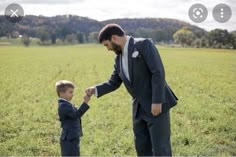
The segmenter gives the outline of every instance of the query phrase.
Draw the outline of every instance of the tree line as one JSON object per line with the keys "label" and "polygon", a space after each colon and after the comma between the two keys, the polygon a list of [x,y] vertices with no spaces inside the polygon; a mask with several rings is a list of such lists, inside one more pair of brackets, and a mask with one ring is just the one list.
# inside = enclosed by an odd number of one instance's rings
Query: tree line
{"label": "tree line", "polygon": [[226,30],[216,29],[208,32],[203,29],[175,19],[158,18],[126,19],[128,18],[120,19],[116,19],[104,21],[98,21],[85,17],[76,16],[72,15],[66,15],[50,17],[28,15],[23,18],[23,20],[16,24],[13,24],[6,20],[4,16],[0,16],[0,37],[17,38],[20,36],[23,43],[27,46],[29,46],[32,38],[39,38],[38,45],[69,44],[96,43],[99,30],[108,23],[116,23],[122,26],[125,30],[127,34],[136,37],[152,38],[153,41],[157,43],[173,44],[177,44],[184,47],[199,47],[228,48],[235,49],[235,32],[229,32]]}
{"label": "tree line", "polygon": [[177,44],[179,44],[184,47],[188,47],[207,48],[217,48],[232,49],[236,49],[236,32],[231,32],[230,34],[227,30],[219,29],[215,29],[205,33],[199,36],[190,30],[186,29],[187,28],[182,28],[174,33],[173,36],[174,42]]}
{"label": "tree line", "polygon": [[[230,33],[226,30],[219,29],[215,29],[209,32],[199,34],[192,31],[187,28],[184,28],[180,29],[175,32],[168,30],[169,31],[153,30],[139,30],[136,32],[128,32],[127,34],[137,37],[151,38],[155,43],[160,42],[168,44],[177,44],[183,47],[207,48],[215,48],[232,49],[236,49],[236,32]],[[71,44],[74,43],[97,42],[97,38],[98,32],[94,32],[89,34],[89,38],[85,41],[85,36],[83,33],[77,32],[78,33],[69,34],[65,35],[61,40],[63,43],[66,42]],[[51,35],[51,36],[47,33],[44,32],[40,38],[41,43],[45,45],[46,44],[56,44],[56,39],[58,43],[58,40],[55,35]],[[30,38],[26,35],[22,37],[22,41],[27,47],[30,43]]]}

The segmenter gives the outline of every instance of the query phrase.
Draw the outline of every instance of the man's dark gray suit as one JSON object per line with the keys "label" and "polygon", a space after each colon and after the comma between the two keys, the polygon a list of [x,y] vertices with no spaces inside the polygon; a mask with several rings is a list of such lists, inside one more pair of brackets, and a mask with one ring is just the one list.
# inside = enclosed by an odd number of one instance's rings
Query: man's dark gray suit
{"label": "man's dark gray suit", "polygon": [[[97,96],[100,97],[119,88],[122,82],[123,82],[127,90],[133,98],[133,129],[135,137],[135,145],[136,151],[138,156],[171,156],[172,154],[171,150],[170,137],[170,124],[169,109],[176,105],[178,99],[169,87],[165,80],[165,74],[163,65],[158,51],[153,43],[148,39],[139,39],[131,37],[129,41],[128,50],[128,61],[129,81],[124,74],[122,66],[121,55],[117,55],[115,59],[114,70],[110,78],[107,82],[100,84],[96,86],[97,90]],[[154,103],[162,103],[162,111],[158,116],[153,116],[151,112],[151,105]]]}

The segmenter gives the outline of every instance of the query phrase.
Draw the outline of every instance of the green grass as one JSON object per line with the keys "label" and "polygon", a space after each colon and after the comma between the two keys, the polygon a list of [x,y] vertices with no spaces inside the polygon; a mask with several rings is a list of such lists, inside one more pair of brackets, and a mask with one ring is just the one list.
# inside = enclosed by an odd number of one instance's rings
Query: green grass
{"label": "green grass", "polygon": [[[57,99],[54,87],[56,81],[62,79],[67,79],[75,82],[76,86],[76,91],[73,102],[79,105],[81,103],[85,88],[104,81],[109,78],[113,68],[113,62],[114,56],[112,52],[107,52],[105,48],[99,45],[81,45],[77,46],[39,47],[31,47],[27,48],[20,46],[19,47],[13,46],[9,47],[5,46],[0,46],[0,118],[0,156],[60,156],[60,150],[59,144],[60,126],[57,116]],[[160,47],[159,50],[165,67],[166,79],[169,84],[179,98],[179,103],[171,112],[172,145],[173,155],[195,155],[228,156],[236,155],[236,51],[230,50],[204,49],[180,48],[170,48]],[[81,155],[126,155],[135,156],[132,128],[131,113],[131,99],[123,85],[119,90],[98,99],[93,97],[90,104],[91,108],[83,118],[83,127],[84,135],[81,141]]]}
{"label": "green grass", "polygon": [[[9,45],[13,46],[17,45],[18,46],[22,46],[23,44],[21,38],[14,38],[0,37],[0,46],[2,45],[6,45],[11,46]],[[38,38],[31,38],[31,41],[30,46],[37,46],[40,41]]]}

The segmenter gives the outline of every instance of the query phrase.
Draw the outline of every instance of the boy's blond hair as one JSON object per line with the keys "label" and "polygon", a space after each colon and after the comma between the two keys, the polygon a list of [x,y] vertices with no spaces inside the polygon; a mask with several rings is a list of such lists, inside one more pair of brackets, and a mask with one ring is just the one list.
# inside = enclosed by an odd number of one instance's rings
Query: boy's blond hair
{"label": "boy's blond hair", "polygon": [[61,80],[57,81],[55,85],[56,91],[58,96],[60,97],[60,93],[63,92],[64,92],[69,88],[74,88],[74,83],[70,81],[66,80]]}

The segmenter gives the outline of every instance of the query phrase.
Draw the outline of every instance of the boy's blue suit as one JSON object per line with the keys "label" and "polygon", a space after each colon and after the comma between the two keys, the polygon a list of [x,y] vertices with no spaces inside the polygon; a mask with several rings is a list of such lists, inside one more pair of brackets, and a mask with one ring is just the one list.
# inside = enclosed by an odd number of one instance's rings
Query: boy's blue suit
{"label": "boy's blue suit", "polygon": [[[138,156],[154,156],[158,155],[165,156],[172,156],[170,138],[170,128],[169,109],[177,104],[177,98],[168,85],[165,80],[165,74],[163,65],[159,54],[155,46],[150,40],[146,39],[139,39],[131,37],[129,41],[128,50],[128,66],[129,76],[130,80],[127,79],[123,71],[122,64],[122,59],[121,55],[116,55],[115,61],[114,70],[109,80],[103,83],[96,86],[97,92],[98,97],[118,89],[123,82],[127,90],[133,99],[133,129],[135,136],[135,145]],[[153,116],[151,112],[151,105],[154,103],[162,103],[162,113],[157,116]]]}
{"label": "boy's blue suit", "polygon": [[61,123],[61,128],[62,128],[60,140],[61,150],[61,155],[64,156],[80,156],[80,149],[79,145],[80,139],[79,139],[82,134],[81,118],[84,113],[89,109],[89,106],[85,103],[81,104],[80,108],[78,109],[73,105],[69,102],[63,99],[59,99],[58,102],[58,111],[59,119]]}

